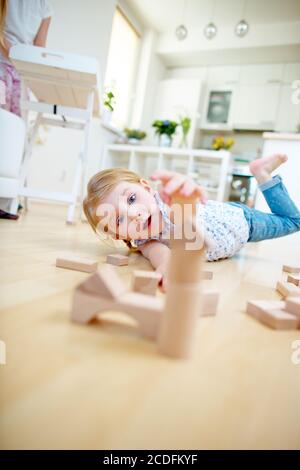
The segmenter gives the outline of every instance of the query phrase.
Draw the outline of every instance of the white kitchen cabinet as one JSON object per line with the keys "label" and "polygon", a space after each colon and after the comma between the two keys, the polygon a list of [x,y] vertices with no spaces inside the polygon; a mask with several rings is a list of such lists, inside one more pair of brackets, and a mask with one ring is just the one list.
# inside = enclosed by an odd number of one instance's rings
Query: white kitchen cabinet
{"label": "white kitchen cabinet", "polygon": [[[275,128],[276,131],[285,132],[299,132],[300,122],[300,101],[298,104],[292,101],[293,95],[295,95],[295,88],[293,88],[293,83],[295,86],[295,81],[298,80],[300,84],[300,63],[289,63],[284,65],[283,79],[283,83],[281,87],[279,104],[278,108],[276,121]],[[298,94],[299,97],[299,91]]]}
{"label": "white kitchen cabinet", "polygon": [[300,132],[300,104],[293,103],[292,98],[292,94],[294,91],[290,85],[282,85],[280,92],[280,97],[275,127],[275,130],[279,132]]}
{"label": "white kitchen cabinet", "polygon": [[[153,121],[157,119],[170,119],[178,122],[180,116],[187,116],[191,118],[191,126],[187,138],[188,146],[192,147],[198,118],[201,89],[201,81],[197,79],[165,79],[158,83],[157,91],[153,111]],[[181,133],[178,131],[173,140],[175,146],[179,145],[181,138]]]}
{"label": "white kitchen cabinet", "polygon": [[300,80],[300,63],[288,63],[284,65],[283,79],[283,83],[286,84],[292,84],[294,80]]}
{"label": "white kitchen cabinet", "polygon": [[275,126],[280,95],[280,85],[267,84],[265,85],[240,85],[236,91],[234,100],[233,121],[233,126],[235,129],[272,130],[276,127]]}
{"label": "white kitchen cabinet", "polygon": [[215,67],[210,67],[208,71],[208,84],[210,88],[215,86],[219,87],[231,85],[237,85],[239,81],[240,70],[240,66],[219,66]]}
{"label": "white kitchen cabinet", "polygon": [[284,71],[283,64],[269,64],[265,65],[247,65],[241,67],[239,84],[236,91],[234,100],[233,121],[233,127],[237,129],[246,129],[269,130],[275,129],[280,96],[281,83]]}
{"label": "white kitchen cabinet", "polygon": [[241,66],[239,84],[242,85],[254,85],[254,86],[270,84],[278,84],[282,82],[284,68],[283,64],[260,64],[256,65],[247,65]]}

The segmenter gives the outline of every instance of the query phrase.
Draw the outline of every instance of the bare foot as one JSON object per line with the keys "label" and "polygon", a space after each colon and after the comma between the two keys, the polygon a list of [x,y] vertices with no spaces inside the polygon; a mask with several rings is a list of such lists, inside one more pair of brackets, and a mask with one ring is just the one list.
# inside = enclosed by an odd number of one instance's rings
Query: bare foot
{"label": "bare foot", "polygon": [[282,164],[288,160],[287,155],[281,154],[275,154],[270,156],[261,158],[256,160],[252,161],[249,166],[251,172],[255,177],[259,184],[261,184],[267,181],[271,178],[271,173],[276,169]]}

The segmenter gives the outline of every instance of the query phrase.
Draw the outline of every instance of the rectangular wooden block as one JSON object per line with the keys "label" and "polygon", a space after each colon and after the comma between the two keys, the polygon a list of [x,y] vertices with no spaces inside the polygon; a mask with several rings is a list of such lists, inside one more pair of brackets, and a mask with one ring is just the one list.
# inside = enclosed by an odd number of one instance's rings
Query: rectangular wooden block
{"label": "rectangular wooden block", "polygon": [[204,269],[203,274],[203,279],[209,280],[213,279],[213,272],[211,271],[205,271]]}
{"label": "rectangular wooden block", "polygon": [[285,307],[285,302],[281,301],[253,301],[247,303],[247,313],[255,318],[262,323],[274,329],[281,330],[292,330],[297,329],[298,325],[298,319],[293,315],[283,310]]}
{"label": "rectangular wooden block", "polygon": [[284,272],[293,273],[300,273],[300,266],[292,265],[283,265],[283,270]]}
{"label": "rectangular wooden block", "polygon": [[298,287],[300,287],[300,276],[296,276],[291,274],[289,274],[287,278],[287,282],[292,283]]}
{"label": "rectangular wooden block", "polygon": [[205,291],[203,292],[203,296],[202,307],[201,316],[211,316],[216,315],[220,296],[219,292],[215,291]]}
{"label": "rectangular wooden block", "polygon": [[56,266],[59,267],[74,270],[90,273],[96,272],[97,268],[98,262],[94,260],[83,258],[78,257],[70,255],[62,255],[56,259]]}
{"label": "rectangular wooden block", "polygon": [[133,272],[133,283],[132,287],[133,291],[149,295],[155,295],[157,288],[159,282],[161,278],[160,274],[153,271],[146,271],[138,270]]}
{"label": "rectangular wooden block", "polygon": [[285,310],[288,312],[297,316],[300,321],[300,297],[289,297],[286,299],[285,306]]}
{"label": "rectangular wooden block", "polygon": [[285,298],[289,296],[300,296],[300,287],[295,286],[295,285],[288,282],[278,281],[276,286],[276,290]]}
{"label": "rectangular wooden block", "polygon": [[107,256],[106,262],[113,265],[120,266],[124,266],[128,265],[129,258],[126,256],[118,254],[111,254]]}

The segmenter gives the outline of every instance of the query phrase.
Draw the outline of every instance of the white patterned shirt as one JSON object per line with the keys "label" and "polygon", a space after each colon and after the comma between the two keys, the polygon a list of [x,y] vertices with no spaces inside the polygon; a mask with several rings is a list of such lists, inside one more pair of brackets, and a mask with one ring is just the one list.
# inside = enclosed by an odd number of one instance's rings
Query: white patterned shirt
{"label": "white patterned shirt", "polygon": [[[232,256],[236,253],[247,243],[249,236],[249,226],[244,214],[243,209],[229,204],[210,200],[204,205],[198,203],[197,208],[196,217],[198,225],[206,232],[208,237],[212,242],[212,247],[206,250],[205,254],[208,261],[215,261],[219,259],[227,258]],[[156,236],[148,239],[138,240],[134,240],[133,244],[138,247],[151,240],[157,240],[169,246],[169,235],[171,224],[166,207],[158,193],[155,193],[155,198],[163,217],[166,226],[163,232]]]}

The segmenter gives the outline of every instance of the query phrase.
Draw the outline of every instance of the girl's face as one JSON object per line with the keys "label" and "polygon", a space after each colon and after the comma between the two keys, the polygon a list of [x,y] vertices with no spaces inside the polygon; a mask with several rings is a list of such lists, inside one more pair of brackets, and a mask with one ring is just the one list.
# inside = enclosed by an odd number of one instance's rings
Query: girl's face
{"label": "girl's face", "polygon": [[150,186],[146,180],[141,179],[139,183],[121,182],[102,200],[97,209],[96,214],[99,218],[98,226],[101,231],[104,231],[114,238],[123,240],[146,239],[157,235],[163,230],[163,219],[154,196],[155,192]]}

